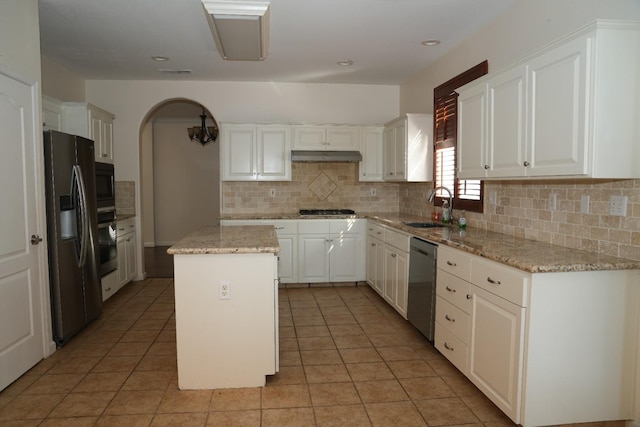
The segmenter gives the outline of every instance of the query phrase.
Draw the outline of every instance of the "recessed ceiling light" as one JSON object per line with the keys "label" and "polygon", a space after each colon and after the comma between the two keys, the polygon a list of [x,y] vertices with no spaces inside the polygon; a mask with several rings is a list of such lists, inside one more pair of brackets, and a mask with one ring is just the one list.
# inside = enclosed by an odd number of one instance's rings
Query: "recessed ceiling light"
{"label": "recessed ceiling light", "polygon": [[343,66],[351,66],[353,65],[353,61],[348,59],[344,60],[341,60],[337,62],[338,65]]}
{"label": "recessed ceiling light", "polygon": [[429,39],[421,42],[422,45],[427,46],[433,46],[437,45],[441,43],[440,40],[434,39]]}
{"label": "recessed ceiling light", "polygon": [[151,57],[153,60],[161,62],[164,61],[168,61],[169,59],[170,58],[165,56],[159,55],[155,55]]}

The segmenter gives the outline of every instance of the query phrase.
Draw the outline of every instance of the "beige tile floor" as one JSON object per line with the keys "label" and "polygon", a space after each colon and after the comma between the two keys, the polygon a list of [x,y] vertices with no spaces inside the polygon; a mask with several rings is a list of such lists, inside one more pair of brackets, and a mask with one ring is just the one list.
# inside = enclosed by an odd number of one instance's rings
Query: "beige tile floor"
{"label": "beige tile floor", "polygon": [[102,316],[49,358],[42,361],[0,394],[0,425],[17,426],[374,426],[514,425],[452,366],[413,328],[368,287],[280,289],[280,373],[269,378],[265,388],[225,389],[194,391],[179,391],[177,385],[173,280],[158,278],[128,284],[106,303]]}

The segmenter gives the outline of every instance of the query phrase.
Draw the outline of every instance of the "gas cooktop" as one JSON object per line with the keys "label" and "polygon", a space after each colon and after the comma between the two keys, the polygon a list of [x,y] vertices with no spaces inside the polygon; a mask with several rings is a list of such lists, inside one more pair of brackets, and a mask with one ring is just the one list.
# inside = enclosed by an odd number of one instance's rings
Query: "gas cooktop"
{"label": "gas cooktop", "polygon": [[342,215],[354,215],[356,211],[349,209],[300,209],[299,212],[300,215],[312,215],[321,216]]}

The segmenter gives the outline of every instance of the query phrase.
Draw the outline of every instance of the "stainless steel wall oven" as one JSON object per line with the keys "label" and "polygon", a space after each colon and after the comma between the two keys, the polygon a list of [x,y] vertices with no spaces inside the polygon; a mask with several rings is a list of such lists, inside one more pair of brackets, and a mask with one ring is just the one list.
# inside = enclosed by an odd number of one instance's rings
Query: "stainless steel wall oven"
{"label": "stainless steel wall oven", "polygon": [[98,208],[98,226],[99,248],[99,257],[98,274],[102,277],[117,269],[117,238],[116,215],[114,206]]}

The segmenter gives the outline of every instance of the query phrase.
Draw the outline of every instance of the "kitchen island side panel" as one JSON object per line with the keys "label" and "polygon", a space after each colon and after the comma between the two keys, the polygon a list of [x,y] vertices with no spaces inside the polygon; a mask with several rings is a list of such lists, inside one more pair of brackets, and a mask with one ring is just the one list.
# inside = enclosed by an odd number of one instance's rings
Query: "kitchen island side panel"
{"label": "kitchen island side panel", "polygon": [[[277,312],[276,308],[277,292],[275,255],[271,253],[244,253],[240,254],[191,254],[174,256],[178,383],[180,389],[208,389],[265,386],[267,376],[277,372]],[[221,299],[219,287],[223,284],[228,286],[229,299]]]}
{"label": "kitchen island side panel", "polygon": [[527,330],[524,366],[522,425],[526,427],[543,425],[631,419],[638,390],[634,390],[638,321],[638,294],[640,290],[640,270],[618,270],[589,272],[549,273],[534,275],[531,290],[531,300],[527,315]]}

